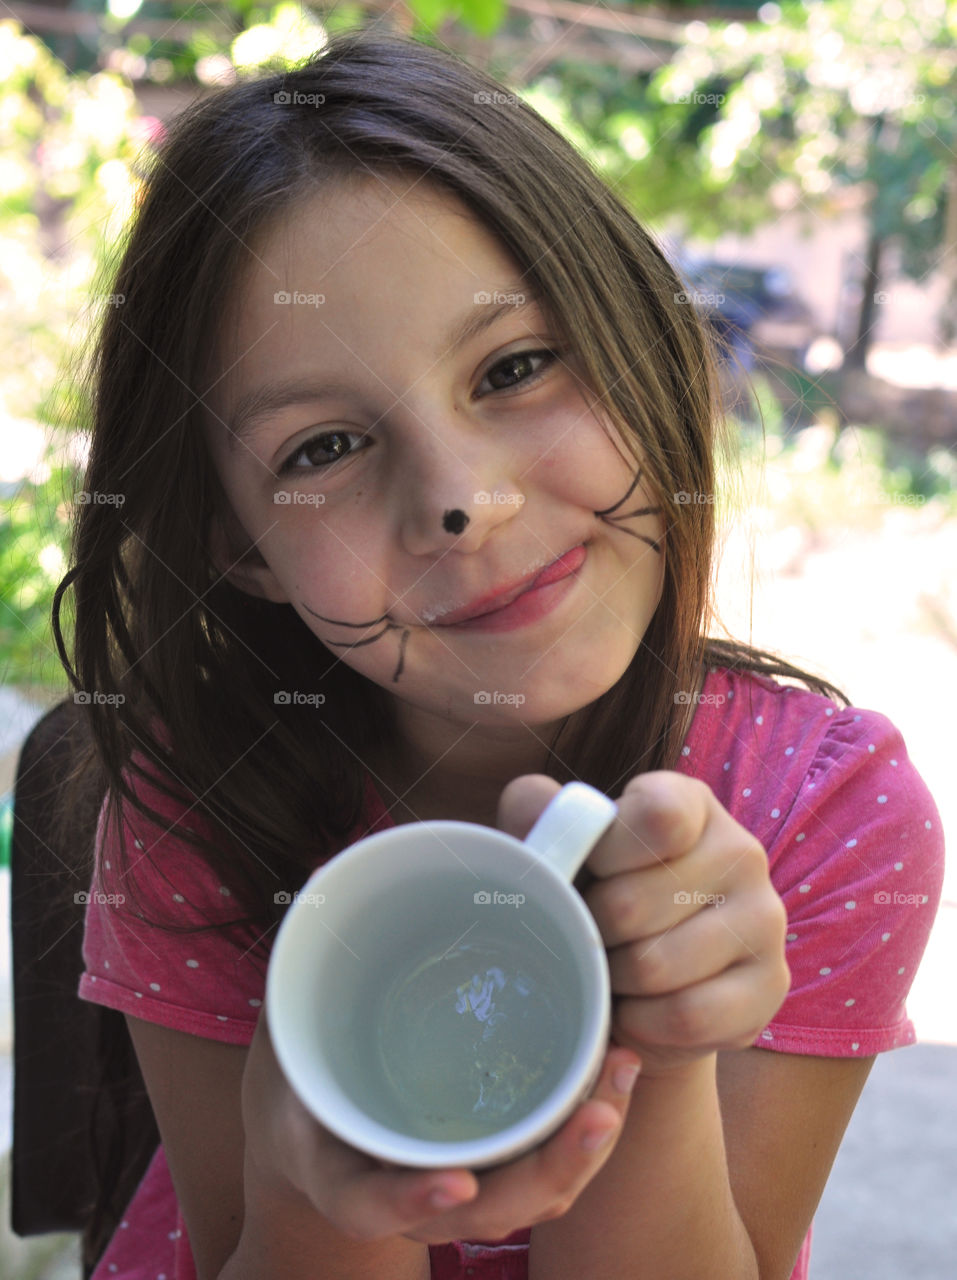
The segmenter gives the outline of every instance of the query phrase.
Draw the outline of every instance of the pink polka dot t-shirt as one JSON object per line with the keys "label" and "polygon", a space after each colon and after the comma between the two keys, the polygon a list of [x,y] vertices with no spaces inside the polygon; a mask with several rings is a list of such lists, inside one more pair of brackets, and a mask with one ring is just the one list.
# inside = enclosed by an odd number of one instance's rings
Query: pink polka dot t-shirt
{"label": "pink polka dot t-shirt", "polygon": [[[901,736],[884,715],[851,707],[840,710],[826,697],[760,677],[719,671],[707,675],[677,769],[705,781],[729,813],[760,840],[768,855],[771,879],[788,912],[786,955],[793,982],[782,1006],[753,1043],[766,1050],[834,1057],[870,1056],[917,1040],[904,1003],[923,953],[940,897],[943,875],[943,841],[937,811],[928,790],[908,759]],[[176,832],[200,824],[191,808],[143,786],[142,797],[169,820],[160,827],[131,814],[123,835],[136,873],[137,905],[145,920],[110,896],[114,834],[101,823],[93,888],[87,912],[80,997],[177,1030],[239,1046],[250,1044],[263,998],[266,967],[258,941],[240,928],[202,932],[167,932],[145,923],[174,909],[182,923],[225,922],[237,916],[227,890]],[[91,1280],[197,1280],[186,1230],[160,1146]],[[459,1242],[430,1248],[432,1280],[527,1280],[531,1231],[525,1228],[498,1242]],[[369,778],[366,815],[346,844],[392,824]],[[811,1233],[809,1228],[790,1280],[807,1280]]]}

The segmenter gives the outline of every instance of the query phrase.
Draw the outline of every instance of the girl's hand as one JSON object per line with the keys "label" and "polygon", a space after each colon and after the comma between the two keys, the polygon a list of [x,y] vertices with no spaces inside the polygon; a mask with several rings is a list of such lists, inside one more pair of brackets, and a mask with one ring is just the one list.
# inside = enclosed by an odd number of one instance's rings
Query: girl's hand
{"label": "girl's hand", "polygon": [[761,843],[728,814],[705,783],[674,772],[661,771],[633,777],[617,801],[619,816],[594,848],[585,865],[597,879],[583,893],[607,946],[615,1005],[612,1030],[615,1041],[640,1053],[643,1076],[659,1075],[718,1050],[748,1048],[777,1011],[789,989],[790,975],[785,959],[786,910],[770,881],[767,855]]}
{"label": "girl's hand", "polygon": [[[517,1230],[562,1215],[607,1160],[620,1134],[638,1064],[634,1053],[611,1045],[594,1092],[551,1139],[523,1157],[477,1174],[464,1169],[414,1170],[390,1166],[349,1146],[327,1131],[301,1104],[282,1073],[272,1047],[263,1008],[248,1057],[243,1082],[243,1117],[246,1139],[246,1195],[255,1197],[265,1214],[276,1201],[306,1201],[336,1229],[353,1240],[368,1241],[398,1235],[429,1245],[460,1239],[498,1240]],[[437,1204],[431,1199],[436,1190],[449,1192],[451,1202]],[[591,1140],[601,1133],[606,1139],[600,1147]]]}

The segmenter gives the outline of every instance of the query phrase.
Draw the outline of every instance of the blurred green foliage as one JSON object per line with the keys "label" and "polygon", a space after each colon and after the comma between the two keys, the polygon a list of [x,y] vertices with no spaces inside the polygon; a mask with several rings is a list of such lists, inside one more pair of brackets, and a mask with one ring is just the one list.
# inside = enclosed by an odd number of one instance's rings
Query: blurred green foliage
{"label": "blurred green foliage", "polygon": [[65,549],[68,537],[71,509],[69,498],[78,479],[72,467],[55,468],[42,483],[22,482],[13,496],[4,500],[0,514],[0,679],[2,683],[45,687],[65,685],[65,676],[57,658],[50,627],[50,610],[55,589],[65,570]]}
{"label": "blurred green foliage", "polygon": [[73,365],[106,301],[96,288],[135,201],[137,157],[149,140],[151,124],[140,117],[134,94],[121,75],[109,72],[72,77],[44,44],[8,20],[0,23],[0,345],[4,355],[0,402],[0,681],[58,685],[65,680],[56,660],[48,623],[53,592],[63,569],[74,488],[88,410]]}
{"label": "blurred green foliage", "polygon": [[506,0],[409,0],[409,7],[423,26],[434,30],[450,18],[458,20],[482,36],[490,36],[501,24],[507,12]]}

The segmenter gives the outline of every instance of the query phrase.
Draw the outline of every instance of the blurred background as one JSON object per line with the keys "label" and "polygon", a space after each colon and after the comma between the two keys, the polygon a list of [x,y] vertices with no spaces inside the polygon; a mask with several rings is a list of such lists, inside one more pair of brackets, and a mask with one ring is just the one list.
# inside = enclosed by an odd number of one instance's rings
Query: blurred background
{"label": "blurred background", "polygon": [[[880,709],[897,723],[951,833],[957,830],[952,732],[957,682],[957,148],[957,0],[811,0],[790,4],[579,2],[575,0],[375,0],[330,5],[224,0],[49,0],[0,6],[0,1244],[0,1276],[36,1280],[78,1276],[75,1242],[66,1236],[18,1240],[7,1227],[11,1020],[8,933],[10,795],[18,746],[44,709],[67,695],[48,626],[53,591],[63,572],[87,443],[89,408],[76,375],[105,308],[124,304],[110,289],[109,263],[135,204],[144,166],[171,116],[199,96],[265,68],[293,67],[338,30],[371,24],[451,48],[485,68],[538,109],[582,151],[658,237],[685,281],[684,304],[697,307],[725,343],[724,388],[740,458],[726,465],[718,500],[724,551],[716,586],[721,625],[830,678],[858,705]],[[877,1060],[816,1217],[812,1277],[950,1277],[957,1240],[957,1213],[945,1187],[954,1185],[957,1084],[957,874],[950,870],[928,949],[907,1005],[921,1044]]]}

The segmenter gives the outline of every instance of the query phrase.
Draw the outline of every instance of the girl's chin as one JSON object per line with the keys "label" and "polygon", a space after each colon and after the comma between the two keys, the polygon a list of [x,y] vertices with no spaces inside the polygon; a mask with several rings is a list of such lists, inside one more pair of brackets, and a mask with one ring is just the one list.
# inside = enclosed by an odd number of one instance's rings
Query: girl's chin
{"label": "girl's chin", "polygon": [[385,686],[400,698],[415,705],[419,710],[446,722],[455,721],[464,727],[473,726],[490,731],[500,728],[507,737],[514,729],[523,728],[544,738],[547,730],[558,725],[567,716],[582,708],[577,704],[569,705],[567,688],[554,691],[552,697],[542,691],[526,695],[519,689],[496,688],[492,682],[483,688],[454,691],[437,702],[434,679],[425,679],[415,691],[410,684],[403,690],[401,678],[398,684]]}

